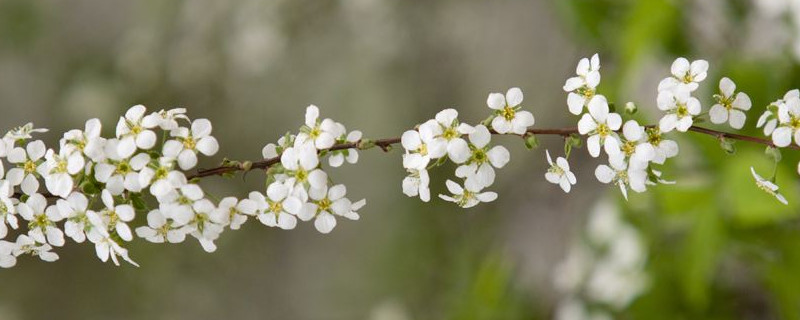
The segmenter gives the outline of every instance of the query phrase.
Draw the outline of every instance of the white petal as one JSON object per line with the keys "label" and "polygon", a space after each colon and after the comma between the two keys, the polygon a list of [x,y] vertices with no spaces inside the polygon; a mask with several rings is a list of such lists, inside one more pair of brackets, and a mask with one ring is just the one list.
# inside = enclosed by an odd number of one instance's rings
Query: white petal
{"label": "white petal", "polygon": [[497,110],[503,109],[506,105],[506,101],[504,96],[500,93],[490,93],[487,99],[487,104],[489,108]]}
{"label": "white petal", "polygon": [[505,118],[501,116],[496,116],[492,121],[491,125],[493,129],[497,132],[501,134],[504,134],[508,133],[512,130],[513,126],[511,122],[506,120]]}
{"label": "white petal", "polygon": [[516,87],[509,89],[506,94],[506,100],[509,107],[513,107],[517,106],[522,103],[523,99],[523,94],[520,88]]}
{"label": "white petal", "polygon": [[314,223],[316,229],[320,232],[324,234],[330,233],[335,227],[337,222],[334,216],[326,212],[322,212],[316,219]]}
{"label": "white petal", "polygon": [[600,182],[605,183],[609,183],[613,180],[616,175],[616,172],[606,165],[600,165],[596,168],[595,173],[596,177]]}
{"label": "white petal", "polygon": [[731,109],[733,110],[730,110],[730,123],[731,127],[735,129],[739,129],[743,128],[744,125],[746,120],[746,116],[744,112],[735,109]]}
{"label": "white petal", "polygon": [[491,139],[491,135],[489,131],[486,127],[482,125],[478,125],[473,132],[469,134],[469,138],[471,143],[478,148],[483,148],[489,143]]}
{"label": "white petal", "polygon": [[571,113],[575,115],[580,115],[583,111],[584,106],[586,101],[585,97],[576,93],[569,93],[567,100],[568,108]]}
{"label": "white petal", "polygon": [[510,153],[505,147],[501,146],[495,146],[486,153],[492,166],[497,168],[501,168],[505,166],[510,160]]}
{"label": "white petal", "polygon": [[719,104],[714,104],[709,111],[709,113],[711,122],[715,124],[719,124],[727,122],[728,118],[728,110],[723,106]]}
{"label": "white petal", "polygon": [[470,153],[469,148],[467,142],[460,138],[456,138],[449,142],[447,146],[447,152],[451,160],[457,164],[460,164],[466,161],[470,157]]}

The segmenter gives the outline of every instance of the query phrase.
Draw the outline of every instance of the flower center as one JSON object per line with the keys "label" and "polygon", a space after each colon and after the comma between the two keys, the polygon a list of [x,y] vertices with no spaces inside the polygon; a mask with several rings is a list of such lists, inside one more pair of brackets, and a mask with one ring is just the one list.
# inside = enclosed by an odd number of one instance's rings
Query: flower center
{"label": "flower center", "polygon": [[30,160],[29,160],[24,163],[23,168],[26,174],[30,174],[35,172],[37,167],[36,163],[34,161]]}
{"label": "flower center", "polygon": [[584,86],[578,89],[578,93],[583,96],[584,96],[586,100],[590,100],[595,94],[595,91],[592,89]]}
{"label": "flower center", "polygon": [[622,147],[622,151],[628,156],[630,156],[635,152],[636,146],[632,141],[628,141],[624,143]]}
{"label": "flower center", "polygon": [[693,82],[693,76],[688,72],[687,72],[682,79],[682,80],[685,84],[689,84],[689,83]]}
{"label": "flower center", "polygon": [[617,180],[622,182],[624,183],[628,183],[628,175],[626,170],[622,170],[617,172]]}
{"label": "flower center", "polygon": [[417,150],[418,153],[424,156],[428,154],[428,151],[427,146],[424,142],[423,144],[421,144]]}
{"label": "flower center", "polygon": [[122,161],[118,163],[115,172],[116,174],[125,175],[131,171],[132,169],[128,163],[127,161]]}
{"label": "flower center", "polygon": [[329,211],[329,210],[331,206],[331,202],[327,197],[317,202],[318,208],[318,212],[325,211]]}
{"label": "flower center", "polygon": [[676,113],[679,118],[681,118],[685,117],[689,115],[689,113],[688,109],[685,104],[678,104],[677,106]]}
{"label": "flower center", "polygon": [[443,132],[442,136],[447,140],[450,140],[459,136],[459,135],[457,131],[454,127],[449,127]]}
{"label": "flower center", "polygon": [[296,179],[300,182],[304,182],[307,180],[308,176],[308,172],[304,169],[301,168],[297,170],[295,174]]}
{"label": "flower center", "polygon": [[135,123],[132,127],[131,125],[131,130],[130,128],[132,134],[137,135],[143,131],[143,129],[140,125],[136,124]]}
{"label": "flower center", "polygon": [[661,135],[659,131],[655,128],[649,128],[647,131],[648,136],[647,140],[650,144],[654,146],[658,146],[660,144],[661,140]]}
{"label": "flower center", "polygon": [[321,133],[321,131],[319,127],[313,127],[308,134],[311,139],[316,139]]}
{"label": "flower center", "polygon": [[457,203],[460,206],[465,206],[475,197],[474,193],[468,190],[464,190],[464,192],[458,200]]}
{"label": "flower center", "polygon": [[269,210],[277,215],[283,212],[283,207],[282,202],[278,201],[274,202],[271,202],[269,205]]}
{"label": "flower center", "polygon": [[792,128],[796,130],[800,129],[800,117],[795,116],[791,116],[790,122],[789,123]]}
{"label": "flower center", "polygon": [[772,189],[768,187],[766,183],[764,183],[761,181],[757,181],[757,183],[756,183],[759,188],[760,189],[773,196],[777,195],[776,194]]}
{"label": "flower center", "polygon": [[602,137],[608,136],[611,132],[611,129],[604,123],[602,123],[598,125],[597,130],[597,134],[601,136]]}
{"label": "flower center", "polygon": [[558,175],[561,176],[564,174],[564,170],[560,167],[556,165],[552,165],[548,170],[550,172]]}
{"label": "flower center", "polygon": [[472,155],[472,159],[475,163],[480,164],[484,163],[488,160],[488,156],[485,150],[483,149],[475,149]]}
{"label": "flower center", "polygon": [[163,167],[159,167],[155,172],[154,176],[154,180],[159,180],[164,179],[168,176],[169,170]]}
{"label": "flower center", "polygon": [[515,110],[512,108],[508,106],[505,106],[500,114],[508,121],[510,121],[514,119],[515,115]]}
{"label": "flower center", "polygon": [[196,148],[196,142],[193,138],[193,137],[190,136],[183,140],[183,144],[186,149],[193,150]]}

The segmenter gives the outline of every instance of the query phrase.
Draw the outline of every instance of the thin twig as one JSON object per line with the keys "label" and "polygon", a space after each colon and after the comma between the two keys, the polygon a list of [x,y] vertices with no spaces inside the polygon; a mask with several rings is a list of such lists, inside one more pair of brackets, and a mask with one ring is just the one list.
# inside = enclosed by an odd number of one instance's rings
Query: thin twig
{"label": "thin twig", "polygon": [[[280,155],[275,157],[253,162],[249,169],[242,166],[223,166],[207,169],[201,169],[194,173],[187,176],[188,179],[193,179],[242,171],[257,169],[267,169],[280,161]],[[714,136],[718,138],[722,137],[730,139],[745,141],[776,147],[771,140],[719,131],[695,126],[691,126],[688,131]],[[527,129],[527,134],[540,135],[554,135],[567,137],[573,134],[578,134],[578,129],[573,126],[568,128]],[[387,152],[392,145],[400,143],[400,138],[388,138],[374,141],[374,145]],[[325,150],[331,151],[358,148],[360,141],[335,145]],[[792,144],[786,147],[800,151],[800,145]],[[498,133],[490,131],[494,134]]]}

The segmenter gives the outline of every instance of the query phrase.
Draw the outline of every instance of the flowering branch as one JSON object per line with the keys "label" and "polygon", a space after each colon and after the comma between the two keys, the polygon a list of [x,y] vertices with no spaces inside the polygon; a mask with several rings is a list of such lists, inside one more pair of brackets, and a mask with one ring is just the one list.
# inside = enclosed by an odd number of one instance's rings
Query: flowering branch
{"label": "flowering branch", "polygon": [[[248,171],[258,169],[267,170],[270,166],[280,163],[280,156],[255,161],[239,163],[235,165],[222,166],[206,169],[199,169],[194,173],[186,176],[190,180],[217,175],[222,175],[239,171],[247,172]],[[365,150],[375,146],[379,147],[385,151],[389,151],[391,146],[395,145],[401,142],[400,137],[394,137],[371,141],[362,139],[355,142],[342,143],[323,150],[330,151],[353,149]],[[692,125],[688,130],[698,133],[709,135],[718,138],[724,138],[749,142],[760,144],[772,147],[776,147],[774,143],[770,140],[754,137],[724,132]],[[527,129],[525,134],[541,135],[554,135],[564,137],[568,137],[574,134],[579,134],[578,128],[574,127],[563,128]],[[800,145],[790,145],[786,147],[796,150],[800,150]],[[493,134],[498,134],[498,132],[489,130]],[[650,129],[656,125],[648,125]],[[524,134],[518,136],[525,138]]]}
{"label": "flowering branch", "polygon": [[[78,243],[91,241],[100,260],[119,264],[119,257],[135,265],[123,245],[137,237],[155,243],[179,243],[192,236],[209,252],[216,251],[215,241],[225,229],[235,230],[252,218],[267,226],[293,230],[299,221],[313,221],[315,229],[327,234],[337,226],[337,219],[357,220],[366,200],[352,201],[346,197],[346,186],[333,183],[321,164],[326,158],[330,168],[358,162],[359,151],[378,147],[387,152],[398,143],[403,147],[402,164],[408,174],[401,183],[403,194],[427,202],[431,200],[429,171],[450,161],[457,165],[454,175],[463,182],[445,181],[449,193],[437,196],[466,209],[498,198],[497,193],[485,190],[495,182],[495,171],[510,162],[510,152],[503,145],[491,145],[492,135],[520,136],[531,150],[538,145],[537,135],[554,135],[564,138],[564,156],[553,159],[548,149],[544,152],[550,167],[543,176],[569,193],[577,178],[567,162],[572,149],[585,143],[591,157],[607,156],[609,165],[599,164],[594,173],[599,182],[617,185],[626,199],[628,189],[642,193],[650,186],[675,183],[664,179],[658,167],[679,154],[678,143],[667,138],[674,132],[695,132],[716,137],[725,150],[733,153],[732,139],[767,145],[767,152],[776,162],[780,161],[780,148],[800,149],[800,91],[793,90],[767,108],[757,124],[771,140],[693,126],[702,114],[701,102],[691,95],[707,76],[708,62],[677,59],[672,66],[671,74],[659,84],[657,107],[666,113],[655,125],[641,125],[633,119],[623,123],[623,115],[613,111],[605,97],[596,91],[600,80],[598,55],[580,60],[574,76],[565,82],[568,112],[580,117],[575,128],[534,128],[534,114],[522,109],[523,94],[520,88],[511,88],[505,93],[491,93],[486,100],[491,116],[475,125],[460,122],[456,109],[446,109],[399,137],[374,140],[362,138],[361,131],[348,131],[343,124],[320,117],[318,107],[307,107],[304,122],[297,133],[289,133],[262,148],[262,161],[224,161],[219,167],[194,171],[200,156],[214,156],[219,148],[208,119],[190,120],[184,108],[148,113],[143,105],[132,106],[117,122],[114,138],[102,138],[99,119],[88,120],[84,129],[65,132],[57,149],[48,149],[42,140],[34,140],[32,135],[46,131],[29,124],[10,131],[0,140],[0,239],[5,239],[10,229],[21,229],[15,241],[0,240],[0,267],[14,267],[19,256],[29,254],[50,262],[59,258],[51,249],[65,245],[65,235]],[[245,172],[255,169],[266,170],[265,190],[251,191],[246,198],[230,197],[212,201],[197,182],[204,177]],[[736,92],[732,80],[723,77],[708,114],[710,122],[742,129],[752,102],[745,93]],[[764,179],[751,168],[757,186],[786,204],[786,200],[779,192],[774,178]],[[626,111],[634,113],[636,106],[627,102]],[[39,191],[42,180],[47,191]],[[21,228],[18,217],[24,220]]]}

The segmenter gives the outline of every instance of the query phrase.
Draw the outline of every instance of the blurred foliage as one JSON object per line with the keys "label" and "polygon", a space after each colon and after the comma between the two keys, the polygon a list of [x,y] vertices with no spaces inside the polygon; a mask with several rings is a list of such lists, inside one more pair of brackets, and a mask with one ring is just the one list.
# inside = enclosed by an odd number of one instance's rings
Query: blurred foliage
{"label": "blurred foliage", "polygon": [[[738,142],[735,155],[727,155],[713,138],[691,134],[680,140],[682,157],[692,157],[687,161],[672,161],[664,168],[669,179],[678,180],[678,185],[656,188],[652,196],[635,198],[626,215],[646,233],[651,254],[648,268],[653,280],[651,290],[636,301],[624,314],[637,319],[714,319],[769,318],[800,319],[800,258],[800,235],[798,231],[799,197],[796,168],[799,158],[796,151],[783,151],[784,158],[775,168],[761,146]],[[697,43],[703,41],[690,21],[692,1],[672,0],[605,0],[601,1],[569,0],[559,2],[561,15],[585,43],[585,48],[600,48],[616,67],[603,73],[603,79],[612,82],[604,87],[613,98],[625,94],[621,81],[636,72],[645,57],[662,56],[661,67],[666,73],[672,58],[679,56],[709,59],[712,66],[705,86],[715,92],[717,82],[723,74],[735,80],[739,89],[748,93],[753,102],[744,133],[762,137],[760,129],[755,129],[755,122],[768,103],[782,97],[785,92],[800,85],[800,67],[789,54],[762,58],[741,54],[743,43],[727,40],[721,50],[709,52],[698,48]],[[749,14],[754,11],[751,1],[729,1],[723,6],[725,17],[731,21],[732,30],[722,30],[723,39],[736,38]],[[768,179],[775,170],[781,191],[790,202],[784,205],[757,188],[749,171],[750,165]],[[711,106],[712,100],[700,98],[704,106]],[[776,29],[781,21],[774,21]],[[787,48],[773,48],[785,52]]]}

